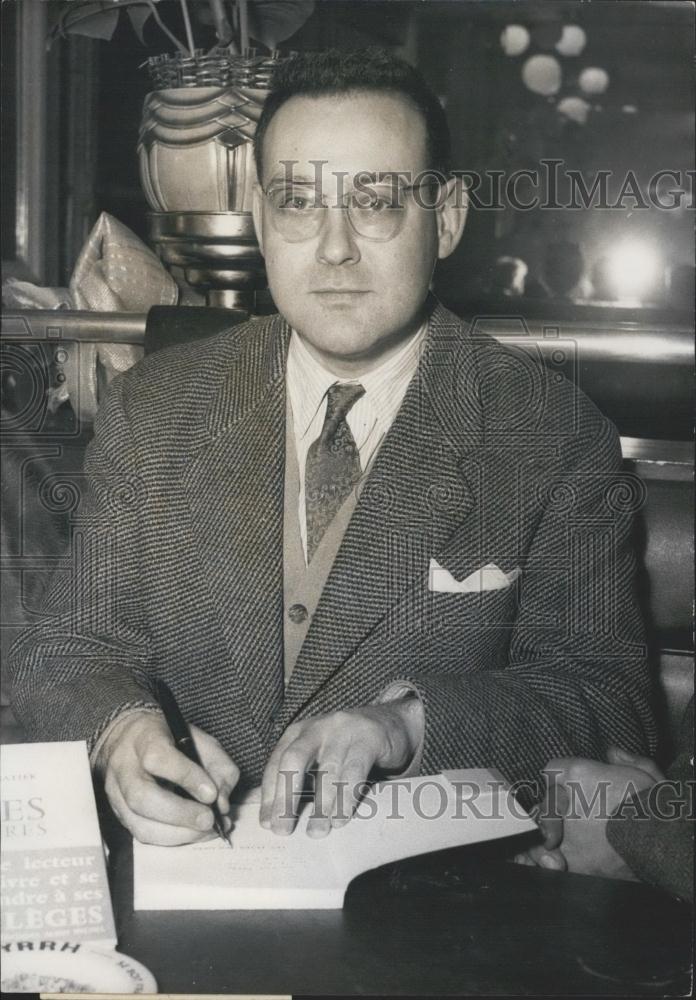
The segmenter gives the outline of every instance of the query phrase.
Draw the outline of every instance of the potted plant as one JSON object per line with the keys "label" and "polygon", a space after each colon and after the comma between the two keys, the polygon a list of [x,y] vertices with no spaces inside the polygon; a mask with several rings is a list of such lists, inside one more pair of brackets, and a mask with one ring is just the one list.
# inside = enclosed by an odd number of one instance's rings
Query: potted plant
{"label": "potted plant", "polygon": [[[121,16],[126,15],[142,42],[145,25],[151,20],[172,45],[175,51],[149,58],[146,63],[155,88],[145,97],[138,146],[141,183],[150,208],[150,233],[167,264],[183,267],[190,284],[208,294],[208,303],[253,308],[253,291],[266,285],[251,218],[251,195],[256,178],[252,142],[274,65],[281,57],[276,45],[293,35],[312,13],[315,0],[208,0],[190,4],[185,0],[177,0],[186,39],[178,38],[163,16],[162,0],[70,0],[61,11],[48,40],[74,33],[111,39]],[[196,44],[194,21],[213,25],[217,42],[208,50]]]}

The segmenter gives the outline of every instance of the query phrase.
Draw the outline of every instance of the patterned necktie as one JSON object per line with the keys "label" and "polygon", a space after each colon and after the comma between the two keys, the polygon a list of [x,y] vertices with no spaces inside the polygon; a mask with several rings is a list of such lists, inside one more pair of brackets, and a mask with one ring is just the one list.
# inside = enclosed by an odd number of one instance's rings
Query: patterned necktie
{"label": "patterned necktie", "polygon": [[309,447],[305,469],[305,496],[308,562],[312,558],[326,530],[361,475],[361,469],[358,448],[345,418],[352,406],[365,392],[364,386],[355,383],[345,384],[336,383],[328,389],[326,414],[320,437]]}

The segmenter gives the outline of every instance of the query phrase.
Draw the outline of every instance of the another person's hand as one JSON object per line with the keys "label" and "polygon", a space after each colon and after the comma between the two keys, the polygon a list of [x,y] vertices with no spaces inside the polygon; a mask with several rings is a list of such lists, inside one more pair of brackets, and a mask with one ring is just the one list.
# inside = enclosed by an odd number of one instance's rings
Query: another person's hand
{"label": "another person's hand", "polygon": [[305,720],[288,727],[270,757],[263,776],[260,823],[278,834],[289,834],[294,830],[307,774],[311,771],[314,776],[314,801],[307,829],[308,835],[322,837],[334,827],[345,825],[359,804],[364,785],[374,768],[397,774],[408,766],[422,738],[424,723],[422,702],[416,698],[404,698],[390,702],[337,712]]}
{"label": "another person's hand", "polygon": [[[117,721],[107,735],[97,755],[96,769],[103,777],[105,790],[112,808],[123,825],[142,843],[174,846],[208,838],[213,835],[213,815],[210,805],[216,801],[223,816],[229,811],[229,797],[239,778],[239,770],[215,739],[194,726],[189,726],[203,766],[198,766],[175,748],[167,724],[160,715],[148,712],[134,712]],[[157,778],[172,783],[190,794],[194,798],[188,799],[160,785]]]}
{"label": "another person's hand", "polygon": [[608,764],[579,758],[563,758],[550,761],[545,770],[547,792],[537,817],[545,841],[514,858],[519,863],[600,876],[631,879],[635,876],[606,838],[606,824],[609,817],[632,794],[643,790],[662,780],[663,776],[654,761],[611,746],[608,752]]}

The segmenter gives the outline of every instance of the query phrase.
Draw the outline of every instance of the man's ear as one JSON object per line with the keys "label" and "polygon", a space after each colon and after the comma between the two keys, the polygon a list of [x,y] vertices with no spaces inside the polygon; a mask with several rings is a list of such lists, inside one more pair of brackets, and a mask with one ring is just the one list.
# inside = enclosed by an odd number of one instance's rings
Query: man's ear
{"label": "man's ear", "polygon": [[448,257],[456,248],[462,236],[466,220],[469,203],[467,193],[461,178],[452,177],[440,191],[440,198],[437,208],[438,258],[442,259]]}
{"label": "man's ear", "polygon": [[263,238],[262,201],[264,196],[259,184],[254,184],[252,200],[252,212],[254,227],[258,244],[262,255],[263,255]]}

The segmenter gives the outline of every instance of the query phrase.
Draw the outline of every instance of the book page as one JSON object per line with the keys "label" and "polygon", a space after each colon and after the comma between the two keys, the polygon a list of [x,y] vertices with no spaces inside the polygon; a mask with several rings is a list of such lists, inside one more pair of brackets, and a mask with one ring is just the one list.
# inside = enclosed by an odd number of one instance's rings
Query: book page
{"label": "book page", "polygon": [[134,909],[238,909],[340,907],[349,882],[362,872],[405,857],[528,831],[536,826],[512,798],[502,778],[489,771],[454,771],[439,775],[382,782],[372,788],[349,823],[316,840],[305,833],[312,810],[312,802],[304,803],[295,831],[290,836],[279,836],[259,825],[260,789],[256,789],[231,811],[234,824],[230,847],[219,839],[182,847],[158,847],[134,843]]}
{"label": "book page", "polygon": [[311,803],[305,804],[296,830],[291,836],[281,837],[259,825],[260,789],[254,789],[229,810],[234,826],[230,837],[232,848],[219,838],[181,847],[160,847],[134,842],[134,909],[288,908],[292,906],[292,896],[300,893],[309,907],[340,906],[343,892],[343,877],[337,864],[335,852],[327,841],[312,841],[305,833]]}

